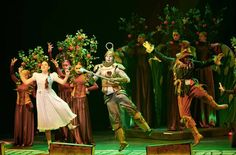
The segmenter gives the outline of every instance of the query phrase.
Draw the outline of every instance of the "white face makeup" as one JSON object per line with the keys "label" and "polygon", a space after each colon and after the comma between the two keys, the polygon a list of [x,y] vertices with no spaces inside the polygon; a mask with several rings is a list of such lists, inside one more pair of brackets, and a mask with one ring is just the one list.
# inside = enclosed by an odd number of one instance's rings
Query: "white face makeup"
{"label": "white face makeup", "polygon": [[105,56],[105,61],[109,63],[113,62],[113,58],[114,59],[112,55],[109,54]]}

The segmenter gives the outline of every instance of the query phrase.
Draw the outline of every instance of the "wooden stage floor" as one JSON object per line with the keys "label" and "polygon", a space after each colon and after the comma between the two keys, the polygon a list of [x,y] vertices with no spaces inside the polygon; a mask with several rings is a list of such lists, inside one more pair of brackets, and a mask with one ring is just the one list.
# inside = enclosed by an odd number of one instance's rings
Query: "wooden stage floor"
{"label": "wooden stage floor", "polygon": [[[112,131],[98,131],[93,133],[96,144],[94,154],[97,155],[146,155],[146,146],[156,146],[174,144],[191,143],[193,139],[191,133],[187,130],[182,131],[168,132],[164,129],[154,129],[153,133],[150,137],[146,136],[143,132],[138,129],[128,129],[126,132],[127,136],[127,140],[130,146],[121,152],[118,152],[119,142],[115,140],[114,135]],[[193,155],[236,155],[236,148],[231,148],[231,136],[228,136],[227,130],[220,128],[211,128],[207,129],[198,129],[204,136],[203,140],[197,146],[191,147]],[[4,136],[6,137],[1,138],[1,141],[4,142],[5,150],[5,155],[43,155],[50,154],[47,150],[46,138],[44,134],[36,134],[34,143],[32,147],[14,147],[12,144],[14,140],[10,137]]]}

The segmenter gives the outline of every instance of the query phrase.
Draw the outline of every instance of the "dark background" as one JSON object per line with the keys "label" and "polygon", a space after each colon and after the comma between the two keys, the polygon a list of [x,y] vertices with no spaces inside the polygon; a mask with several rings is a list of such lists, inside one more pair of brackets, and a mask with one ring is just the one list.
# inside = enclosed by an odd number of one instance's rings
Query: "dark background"
{"label": "dark background", "polygon": [[[47,46],[47,42],[52,42],[55,46],[57,41],[64,40],[67,34],[75,34],[78,29],[83,29],[86,34],[90,35],[94,34],[97,38],[98,42],[98,55],[102,58],[106,50],[104,44],[109,41],[114,43],[116,48],[124,44],[127,34],[126,34],[118,29],[118,22],[119,17],[129,18],[133,12],[137,13],[145,18],[154,24],[157,19],[157,15],[161,14],[163,8],[168,3],[184,11],[190,8],[203,8],[208,3],[216,11],[224,7],[228,7],[224,15],[224,21],[222,27],[220,30],[219,41],[229,44],[229,41],[232,36],[236,36],[235,15],[236,15],[235,6],[236,2],[233,0],[221,0],[223,1],[210,0],[206,2],[206,0],[119,0],[93,0],[95,1],[87,0],[82,1],[80,0],[14,0],[10,1],[6,1],[1,10],[1,25],[3,25],[1,36],[0,64],[1,68],[0,78],[1,82],[0,120],[0,135],[5,134],[12,134],[14,127],[14,112],[16,96],[15,87],[14,83],[11,81],[9,73],[9,67],[11,58],[18,56],[18,50],[27,50],[41,45],[45,50]],[[91,93],[89,97],[91,117],[94,130],[105,130],[110,127],[106,108],[103,102],[102,95],[99,90]]]}

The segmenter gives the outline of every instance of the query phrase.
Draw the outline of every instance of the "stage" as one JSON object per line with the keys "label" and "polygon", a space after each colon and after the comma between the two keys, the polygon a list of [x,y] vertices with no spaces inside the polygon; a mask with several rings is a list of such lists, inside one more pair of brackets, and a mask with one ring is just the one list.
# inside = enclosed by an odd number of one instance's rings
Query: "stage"
{"label": "stage", "polygon": [[[177,131],[167,132],[166,129],[154,129],[153,134],[149,137],[144,134],[138,129],[128,129],[126,132],[127,136],[127,140],[130,146],[121,152],[118,152],[118,148],[119,146],[118,141],[114,140],[114,135],[112,131],[101,131],[93,133],[96,144],[94,148],[94,154],[97,155],[146,155],[146,146],[157,146],[177,144],[187,143],[191,143],[193,139],[191,133],[187,129],[183,131]],[[191,154],[198,155],[206,155],[210,154],[219,155],[231,155],[236,154],[236,148],[231,148],[231,136],[228,136],[228,131],[224,129],[220,128],[210,128],[206,129],[199,129],[200,133],[205,137],[197,146],[191,147]],[[4,142],[5,150],[5,155],[44,155],[49,154],[47,147],[45,135],[40,133],[40,134],[35,135],[35,139],[33,147],[16,147],[12,145],[13,139],[10,137],[5,136],[4,138],[1,138],[1,141]]]}

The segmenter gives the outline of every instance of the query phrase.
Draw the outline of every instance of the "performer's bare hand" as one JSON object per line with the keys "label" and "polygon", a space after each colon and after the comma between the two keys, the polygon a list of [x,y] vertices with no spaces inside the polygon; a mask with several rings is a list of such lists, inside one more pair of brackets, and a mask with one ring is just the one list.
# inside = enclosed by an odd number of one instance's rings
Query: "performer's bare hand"
{"label": "performer's bare hand", "polygon": [[51,63],[52,61],[56,68],[60,67],[59,66],[57,60],[58,59],[51,59]]}
{"label": "performer's bare hand", "polygon": [[70,70],[68,68],[67,70],[65,70],[66,75],[68,78],[70,74]]}
{"label": "performer's bare hand", "polygon": [[18,70],[19,74],[20,73],[23,71],[23,67],[19,67]]}
{"label": "performer's bare hand", "polygon": [[155,56],[154,57],[149,59],[149,61],[153,61],[152,60],[161,62],[161,60]]}
{"label": "performer's bare hand", "polygon": [[86,94],[89,94],[90,92],[87,87],[86,89]]}
{"label": "performer's bare hand", "polygon": [[11,66],[13,66],[18,59],[14,57],[14,58],[11,59]]}
{"label": "performer's bare hand", "polygon": [[222,92],[226,91],[225,90],[221,83],[219,81],[219,90]]}
{"label": "performer's bare hand", "polygon": [[53,48],[53,46],[50,42],[46,43],[48,44],[48,53],[51,53]]}
{"label": "performer's bare hand", "polygon": [[120,78],[109,78],[109,80],[110,82],[119,84],[120,82]]}

